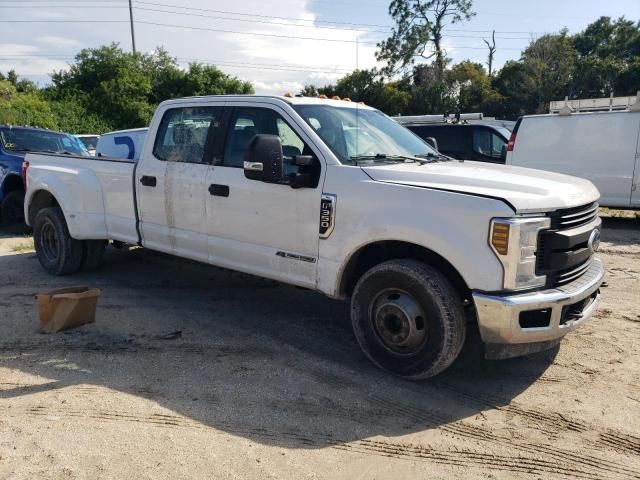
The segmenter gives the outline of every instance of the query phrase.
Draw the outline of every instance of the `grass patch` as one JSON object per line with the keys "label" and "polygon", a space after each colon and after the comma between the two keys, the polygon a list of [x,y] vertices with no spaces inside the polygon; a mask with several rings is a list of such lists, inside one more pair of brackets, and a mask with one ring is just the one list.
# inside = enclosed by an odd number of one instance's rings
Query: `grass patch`
{"label": "grass patch", "polygon": [[33,240],[31,240],[24,243],[17,244],[12,246],[11,248],[11,252],[22,253],[35,250],[34,249],[34,244]]}

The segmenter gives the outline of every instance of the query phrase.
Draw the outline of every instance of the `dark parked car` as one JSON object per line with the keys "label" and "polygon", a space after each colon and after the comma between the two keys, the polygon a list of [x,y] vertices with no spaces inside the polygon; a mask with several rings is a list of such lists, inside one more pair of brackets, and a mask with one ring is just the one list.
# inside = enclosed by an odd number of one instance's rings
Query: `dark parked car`
{"label": "dark parked car", "polygon": [[75,137],[64,133],[29,127],[21,127],[6,125],[0,125],[0,220],[6,225],[20,224],[24,222],[23,208],[24,198],[24,185],[22,177],[22,166],[26,152],[39,152],[66,153],[76,155],[88,155],[87,151],[82,143]]}
{"label": "dark parked car", "polygon": [[434,138],[437,142],[437,147],[440,152],[455,159],[472,160],[495,163],[505,163],[506,153],[506,148],[511,132],[506,128],[498,126],[475,123],[471,124],[463,123],[436,123],[422,124],[401,122],[402,124],[423,139]]}

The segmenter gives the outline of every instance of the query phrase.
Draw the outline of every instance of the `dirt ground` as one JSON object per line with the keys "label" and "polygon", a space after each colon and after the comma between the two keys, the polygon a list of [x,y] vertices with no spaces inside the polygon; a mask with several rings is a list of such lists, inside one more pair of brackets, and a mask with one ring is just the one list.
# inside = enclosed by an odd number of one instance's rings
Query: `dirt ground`
{"label": "dirt ground", "polygon": [[[477,337],[472,335],[462,357],[448,371],[429,381],[411,384],[378,371],[363,357],[351,332],[347,305],[311,292],[138,249],[126,251],[109,250],[105,266],[100,271],[61,278],[48,277],[41,269],[27,238],[0,236],[0,479],[180,479],[195,478],[230,479],[455,479],[459,478],[526,479],[572,478],[589,479],[640,478],[640,218],[607,218],[600,252],[610,268],[599,313],[590,323],[567,337],[558,349],[524,358],[497,362],[483,361]],[[96,323],[66,333],[47,335],[37,333],[38,313],[33,295],[45,289],[81,284],[102,288]]]}

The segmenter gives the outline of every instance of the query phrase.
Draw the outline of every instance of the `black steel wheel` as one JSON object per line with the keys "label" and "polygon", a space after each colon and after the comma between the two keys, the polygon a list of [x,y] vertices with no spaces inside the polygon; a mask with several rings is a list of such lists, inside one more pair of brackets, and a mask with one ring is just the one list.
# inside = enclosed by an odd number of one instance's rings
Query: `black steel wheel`
{"label": "black steel wheel", "polygon": [[34,223],[34,243],[38,259],[47,273],[54,275],[65,275],[73,273],[79,270],[82,262],[83,254],[83,246],[82,242],[71,237],[63,214],[59,207],[52,207],[41,210],[36,216]]}
{"label": "black steel wheel", "polygon": [[417,380],[432,377],[449,367],[458,356],[463,346],[466,334],[466,322],[461,297],[445,276],[427,264],[412,259],[400,259],[385,262],[373,267],[362,276],[356,285],[351,300],[351,315],[354,332],[362,349],[372,362],[381,368],[403,378]]}

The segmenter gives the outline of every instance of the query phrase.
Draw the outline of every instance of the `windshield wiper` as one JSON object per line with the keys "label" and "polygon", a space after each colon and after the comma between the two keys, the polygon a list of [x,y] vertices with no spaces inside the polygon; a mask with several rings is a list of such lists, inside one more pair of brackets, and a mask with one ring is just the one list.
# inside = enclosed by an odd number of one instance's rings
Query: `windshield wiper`
{"label": "windshield wiper", "polygon": [[429,163],[433,162],[442,161],[449,161],[453,160],[452,158],[440,153],[436,153],[428,152],[429,153],[421,154],[416,154],[415,157],[429,159],[430,161]]}
{"label": "windshield wiper", "polygon": [[7,150],[14,152],[32,152],[37,151],[32,149],[26,148],[7,148]]}
{"label": "windshield wiper", "polygon": [[71,155],[75,155],[74,153],[66,150],[54,150],[48,149],[50,150],[43,150],[44,153],[60,154]]}
{"label": "windshield wiper", "polygon": [[429,161],[420,158],[416,156],[412,156],[396,154],[389,154],[379,153],[374,155],[355,155],[350,157],[353,162],[357,165],[360,160],[367,161],[375,161],[379,160],[386,161],[396,161],[400,160],[403,161],[408,162],[429,163]]}

